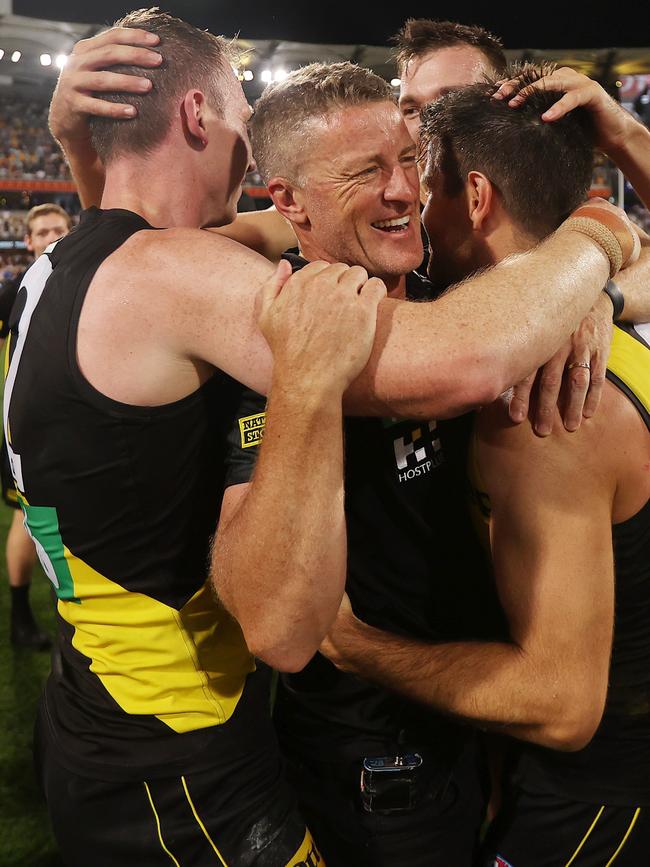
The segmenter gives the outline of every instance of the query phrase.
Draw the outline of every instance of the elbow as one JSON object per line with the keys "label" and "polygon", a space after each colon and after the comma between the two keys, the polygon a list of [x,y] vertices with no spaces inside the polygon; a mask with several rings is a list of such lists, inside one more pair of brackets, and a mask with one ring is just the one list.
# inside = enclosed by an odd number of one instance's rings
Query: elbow
{"label": "elbow", "polygon": [[599,723],[588,720],[577,720],[573,722],[564,721],[544,726],[538,741],[541,745],[553,750],[564,752],[574,752],[582,750],[589,744],[596,732]]}
{"label": "elbow", "polygon": [[252,655],[277,671],[288,674],[300,672],[312,659],[318,648],[311,645],[299,645],[288,641],[280,642],[276,640],[267,640],[257,631],[248,634],[244,630],[244,635],[248,647]]}
{"label": "elbow", "polygon": [[599,727],[603,715],[606,697],[586,696],[581,700],[575,695],[567,696],[567,700],[556,704],[554,711],[540,728],[539,737],[535,739],[539,744],[548,748],[563,752],[575,752],[583,749],[590,743]]}
{"label": "elbow", "polygon": [[499,377],[487,363],[478,363],[468,362],[464,365],[459,363],[458,376],[454,376],[450,381],[446,394],[442,395],[440,401],[442,412],[437,413],[438,418],[452,418],[474,410],[480,407],[490,405],[509,387],[504,377]]}

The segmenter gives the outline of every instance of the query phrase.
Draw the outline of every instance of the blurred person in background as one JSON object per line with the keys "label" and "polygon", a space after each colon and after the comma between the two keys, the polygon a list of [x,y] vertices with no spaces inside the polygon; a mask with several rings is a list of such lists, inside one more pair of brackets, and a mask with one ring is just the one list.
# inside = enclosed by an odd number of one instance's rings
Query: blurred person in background
{"label": "blurred person in background", "polygon": [[[15,485],[9,465],[5,441],[3,437],[0,459],[0,475],[4,502],[13,510],[12,518],[6,541],[6,559],[11,598],[10,641],[14,646],[46,651],[50,646],[50,639],[39,627],[34,618],[29,599],[33,571],[37,561],[35,546],[24,525],[24,516],[17,497]],[[26,218],[25,244],[36,260],[51,243],[68,234],[72,223],[70,216],[57,204],[48,203],[35,206],[29,211]],[[3,344],[9,334],[11,312],[25,272],[2,284],[0,291],[0,338]]]}

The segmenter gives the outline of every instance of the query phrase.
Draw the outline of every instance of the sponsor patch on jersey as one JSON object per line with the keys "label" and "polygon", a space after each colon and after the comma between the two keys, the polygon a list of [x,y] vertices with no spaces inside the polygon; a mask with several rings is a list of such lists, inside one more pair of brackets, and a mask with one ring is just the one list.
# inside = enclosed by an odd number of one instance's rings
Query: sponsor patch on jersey
{"label": "sponsor patch on jersey", "polygon": [[325,862],[316,847],[313,839],[308,829],[307,829],[302,843],[299,849],[284,867],[320,867],[325,867]]}
{"label": "sponsor patch on jersey", "polygon": [[259,445],[262,441],[265,425],[266,413],[260,413],[238,419],[241,437],[241,446],[243,449]]}
{"label": "sponsor patch on jersey", "polygon": [[494,862],[493,867],[512,867],[512,865],[504,859],[501,856],[497,855]]}
{"label": "sponsor patch on jersey", "polygon": [[432,420],[426,424],[421,424],[409,430],[405,428],[403,436],[396,437],[393,441],[393,445],[398,479],[400,483],[406,482],[426,474],[441,464],[444,459],[436,421]]}

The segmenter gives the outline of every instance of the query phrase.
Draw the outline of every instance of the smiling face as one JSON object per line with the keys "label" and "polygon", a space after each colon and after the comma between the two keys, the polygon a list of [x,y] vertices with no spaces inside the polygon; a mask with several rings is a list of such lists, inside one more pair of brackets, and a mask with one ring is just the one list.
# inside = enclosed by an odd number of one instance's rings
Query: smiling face
{"label": "smiling face", "polygon": [[419,220],[419,191],[415,149],[394,103],[380,101],[334,110],[314,123],[307,139],[310,155],[303,163],[303,180],[296,194],[304,208],[307,222],[297,228],[303,253],[308,258],[362,265],[371,275],[381,277],[394,286],[396,279],[419,266],[423,256]]}
{"label": "smiling face", "polygon": [[420,112],[427,105],[446,93],[482,81],[485,73],[491,70],[489,62],[481,50],[473,46],[460,45],[441,48],[421,57],[417,57],[410,61],[402,71],[399,108],[410,134],[414,141],[418,140],[420,123]]}

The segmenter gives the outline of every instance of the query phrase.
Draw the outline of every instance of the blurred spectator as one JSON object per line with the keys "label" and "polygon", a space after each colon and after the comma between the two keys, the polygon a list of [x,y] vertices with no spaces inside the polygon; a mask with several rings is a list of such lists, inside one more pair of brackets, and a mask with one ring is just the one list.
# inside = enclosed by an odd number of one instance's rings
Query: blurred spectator
{"label": "blurred spectator", "polygon": [[[14,509],[12,520],[6,543],[6,557],[11,599],[10,641],[15,646],[40,650],[46,650],[50,645],[49,637],[39,628],[34,618],[29,601],[29,594],[33,570],[37,559],[35,547],[23,524],[23,516],[11,472],[6,444],[3,438],[0,462],[0,478],[2,482],[2,496],[6,504]],[[51,243],[70,232],[72,220],[58,204],[48,203],[36,206],[30,210],[25,219],[26,230],[24,240],[28,250],[37,259]],[[5,281],[0,288],[0,339],[4,340],[10,332],[11,311],[18,293],[22,277],[20,273],[12,280]]]}
{"label": "blurred spectator", "polygon": [[4,210],[0,212],[0,239],[22,239],[26,232],[26,223],[27,211],[16,211]]}
{"label": "blurred spectator", "polygon": [[57,145],[49,132],[47,122],[48,102],[27,101],[6,96],[0,96],[0,178],[53,179],[69,179],[70,175],[64,158]]}

